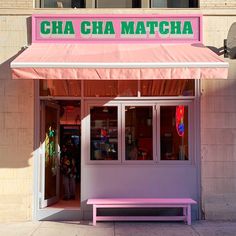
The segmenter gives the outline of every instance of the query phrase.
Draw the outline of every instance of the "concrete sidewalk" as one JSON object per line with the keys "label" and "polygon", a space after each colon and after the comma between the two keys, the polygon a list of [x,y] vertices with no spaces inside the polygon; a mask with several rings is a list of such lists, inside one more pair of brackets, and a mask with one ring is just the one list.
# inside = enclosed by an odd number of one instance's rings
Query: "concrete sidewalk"
{"label": "concrete sidewalk", "polygon": [[90,222],[48,222],[45,221],[41,222],[34,222],[12,223],[0,223],[0,235],[3,236],[69,236],[236,236],[236,222],[208,221],[198,221],[189,226],[179,222],[177,223],[142,222],[119,222],[97,223],[97,226],[92,226]]}

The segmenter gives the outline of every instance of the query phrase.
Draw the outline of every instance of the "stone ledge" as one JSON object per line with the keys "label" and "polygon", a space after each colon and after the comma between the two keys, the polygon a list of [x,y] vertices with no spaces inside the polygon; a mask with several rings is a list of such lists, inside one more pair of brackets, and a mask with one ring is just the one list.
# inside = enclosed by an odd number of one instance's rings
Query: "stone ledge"
{"label": "stone ledge", "polygon": [[0,8],[0,15],[20,15],[43,14],[79,14],[77,13],[86,14],[112,14],[110,13],[117,14],[131,14],[129,13],[138,14],[201,14],[211,16],[209,15],[216,16],[214,15],[231,16],[236,16],[236,7],[230,7],[230,9],[228,8],[214,8],[216,9],[208,8],[210,9],[204,8],[182,9],[157,9],[152,8],[132,9],[98,9],[92,8],[82,9],[60,8],[41,8],[43,9],[37,8],[26,9],[8,8]]}

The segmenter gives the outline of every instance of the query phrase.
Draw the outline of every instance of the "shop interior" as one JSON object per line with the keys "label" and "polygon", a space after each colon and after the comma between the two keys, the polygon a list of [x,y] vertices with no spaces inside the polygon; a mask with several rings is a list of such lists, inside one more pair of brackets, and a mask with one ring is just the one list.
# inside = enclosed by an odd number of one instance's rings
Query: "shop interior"
{"label": "shop interior", "polygon": [[[63,203],[64,205],[77,206],[77,208],[80,204],[80,191],[81,173],[80,169],[81,169],[80,165],[81,161],[81,131],[80,124],[81,126],[80,117],[80,101],[68,101],[64,100],[58,102],[60,106],[60,148],[61,146],[60,158],[60,204]],[[63,162],[64,158],[63,153],[63,148],[66,148],[67,155],[71,162],[73,162],[72,167],[68,167],[72,170],[69,170],[70,174],[68,174],[71,180],[73,179],[75,186],[74,192],[69,196],[65,196],[65,187],[64,185],[69,183],[64,183],[63,178]]]}
{"label": "shop interior", "polygon": [[[58,108],[59,120],[56,126],[55,115],[50,108],[46,108],[45,114],[45,135],[46,133],[45,143],[45,199],[50,199],[57,195],[58,200],[48,204],[48,206],[55,208],[69,208],[71,207],[76,208],[80,207],[80,193],[81,173],[81,169],[80,165],[81,161],[81,142],[80,101],[70,100],[59,100],[52,103],[49,103]],[[55,157],[60,159],[58,166],[55,160],[53,153],[57,150],[56,146],[57,142],[60,149],[58,153],[60,157]],[[55,171],[55,167],[59,167],[60,171],[59,172]],[[55,135],[56,131],[60,134]]]}

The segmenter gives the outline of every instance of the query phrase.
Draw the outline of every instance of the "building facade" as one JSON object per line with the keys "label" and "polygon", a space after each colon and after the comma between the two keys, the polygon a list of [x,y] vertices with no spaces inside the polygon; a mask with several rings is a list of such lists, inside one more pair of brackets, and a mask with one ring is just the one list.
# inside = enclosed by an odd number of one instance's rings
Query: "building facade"
{"label": "building facade", "polygon": [[[149,1],[143,0],[136,4],[136,9],[131,9],[132,1],[128,1],[118,8],[112,5],[107,10],[107,1],[86,1],[82,3],[83,8],[72,9],[70,1],[61,1],[62,5],[47,6],[47,1],[35,1],[24,0],[20,1],[1,1],[0,8],[0,109],[0,214],[0,221],[23,221],[37,219],[60,219],[63,215],[74,217],[72,212],[68,211],[60,213],[54,209],[46,207],[44,212],[40,211],[38,186],[41,180],[37,160],[39,153],[39,138],[42,127],[42,121],[40,121],[40,104],[48,94],[43,93],[51,86],[34,80],[13,80],[10,64],[23,50],[22,48],[31,44],[31,14],[111,14],[185,14],[189,15],[202,14],[203,22],[203,41],[204,45],[220,50],[223,46],[231,26],[236,20],[236,0],[222,1],[189,1],[182,1],[181,6],[172,6],[170,1]],[[195,130],[188,135],[194,135],[190,141],[195,143],[194,148],[194,157],[190,165],[177,165],[178,169],[174,170],[176,181],[180,181],[178,190],[198,200],[198,207],[195,211],[195,218],[216,219],[236,219],[235,209],[236,185],[236,92],[236,68],[234,59],[224,58],[230,65],[228,79],[206,80],[196,81],[194,87],[195,92],[192,100],[184,99],[184,104],[188,107],[195,106],[189,112],[195,113],[194,124]],[[86,205],[86,198],[91,197],[107,196],[112,197],[124,193],[129,197],[134,193],[142,197],[152,197],[156,194],[163,197],[170,197],[172,193],[165,184],[173,181],[166,176],[176,164],[164,165],[160,168],[148,164],[144,165],[136,164],[121,165],[111,164],[87,164],[86,149],[82,148],[80,181],[80,199],[81,205],[78,211],[81,218],[91,218],[90,210]],[[163,104],[156,95],[151,102],[143,101],[143,106],[160,108]],[[84,112],[94,106],[104,107],[104,100],[100,99],[100,106],[91,99],[84,106]],[[106,97],[105,102],[108,107],[121,106],[120,99],[107,102]],[[78,92],[69,93],[69,97],[84,99]],[[138,104],[128,99],[126,106],[130,108]],[[88,121],[81,119],[81,123],[84,127],[83,133],[85,134]],[[114,178],[112,183],[109,187],[109,179],[115,173],[120,179]],[[124,180],[131,189],[129,195],[123,185]],[[67,100],[64,94],[55,95],[63,101]],[[178,106],[178,102],[171,100],[171,105]],[[164,179],[168,182],[156,181],[159,177]],[[145,194],[139,186],[145,186]],[[94,126],[99,125],[95,117]],[[66,104],[67,109],[72,104]],[[176,196],[182,196],[178,191]],[[100,113],[98,108],[95,114]],[[86,86],[92,88],[91,84]],[[131,177],[127,179],[131,172]],[[189,185],[189,189],[184,188]],[[188,178],[184,178],[187,174]]]}

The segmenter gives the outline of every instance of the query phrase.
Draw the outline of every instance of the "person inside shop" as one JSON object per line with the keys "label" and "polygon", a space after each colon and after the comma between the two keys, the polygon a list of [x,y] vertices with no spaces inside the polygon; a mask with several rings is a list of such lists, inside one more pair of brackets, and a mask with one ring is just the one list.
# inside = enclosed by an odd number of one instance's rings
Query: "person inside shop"
{"label": "person inside shop", "polygon": [[63,177],[64,196],[63,200],[66,200],[75,199],[76,185],[76,165],[74,157],[73,157],[71,151],[70,153],[65,145],[62,146],[61,157],[61,170]]}

